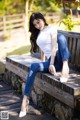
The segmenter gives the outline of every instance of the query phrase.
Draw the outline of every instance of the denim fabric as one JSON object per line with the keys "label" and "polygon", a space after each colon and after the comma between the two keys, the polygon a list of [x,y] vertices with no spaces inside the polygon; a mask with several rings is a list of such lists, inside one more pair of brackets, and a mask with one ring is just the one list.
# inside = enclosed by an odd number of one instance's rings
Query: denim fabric
{"label": "denim fabric", "polygon": [[[36,74],[39,72],[45,73],[49,72],[48,67],[49,69],[50,59],[52,58],[49,58],[46,62],[34,63],[32,63],[27,77],[26,82],[24,93],[24,95],[30,96],[31,89],[32,89]],[[65,60],[67,60],[68,62],[70,55],[67,45],[67,42],[65,36],[61,34],[59,34],[57,39],[58,45],[58,51],[57,51],[55,59],[54,64],[56,71],[61,71],[64,59]]]}

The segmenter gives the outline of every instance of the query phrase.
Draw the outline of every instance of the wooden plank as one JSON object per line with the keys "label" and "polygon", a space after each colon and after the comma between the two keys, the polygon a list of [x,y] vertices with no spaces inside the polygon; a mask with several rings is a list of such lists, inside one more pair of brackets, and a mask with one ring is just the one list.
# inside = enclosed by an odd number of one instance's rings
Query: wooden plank
{"label": "wooden plank", "polygon": [[76,32],[69,32],[61,30],[58,30],[58,33],[60,33],[64,35],[69,37],[80,38],[80,33]]}
{"label": "wooden plank", "polygon": [[15,102],[17,103],[9,105],[3,106],[5,105],[0,105],[0,111],[9,110],[10,109],[14,109],[19,107],[20,109],[21,103]]}
{"label": "wooden plank", "polygon": [[70,73],[68,80],[68,82],[64,83],[62,83],[60,82],[58,77],[54,77],[53,75],[47,74],[42,74],[42,75],[41,79],[49,83],[53,86],[55,86],[60,89],[61,89],[66,92],[74,96],[80,95],[80,74],[75,73],[75,71],[72,72],[74,73]]}
{"label": "wooden plank", "polygon": [[[7,87],[4,89],[5,86],[4,86],[0,88],[0,92],[1,91],[11,90],[11,87]],[[1,85],[0,84],[0,86],[1,86]]]}
{"label": "wooden plank", "polygon": [[6,91],[5,89],[3,92],[3,89],[0,93],[0,95],[6,94],[10,94],[14,93],[14,91],[10,89],[11,90]]}
{"label": "wooden plank", "polygon": [[0,105],[6,105],[4,106],[14,104],[17,102],[19,103],[20,102],[21,104],[22,100],[22,97],[21,99],[17,99],[15,100],[11,98],[9,99],[7,99],[5,103],[5,99],[2,100],[4,101],[0,101]]}
{"label": "wooden plank", "polygon": [[70,42],[68,43],[69,45],[68,44],[71,55],[72,53],[72,38],[69,37],[68,39],[70,39],[68,41]]}
{"label": "wooden plank", "polygon": [[42,61],[36,58],[31,56],[32,55],[28,55],[26,56],[10,56],[6,57],[6,61],[12,63],[16,65],[18,64],[19,66],[21,64],[25,66],[26,68],[26,66],[30,67],[31,63],[40,62]]}
{"label": "wooden plank", "polygon": [[77,41],[77,45],[75,58],[75,64],[78,66],[80,66],[80,37]]}
{"label": "wooden plank", "polygon": [[70,43],[69,47],[71,56],[71,62],[70,60],[71,64],[73,60],[72,52],[73,42],[73,38],[70,38],[70,40],[69,45]]}
{"label": "wooden plank", "polygon": [[[7,20],[7,21],[13,19],[14,19],[17,18],[15,19],[22,18],[24,17],[24,14],[15,14],[13,15],[9,15],[5,16]],[[3,15],[2,19],[4,17]]]}
{"label": "wooden plank", "polygon": [[44,91],[48,93],[50,95],[54,97],[64,103],[68,105],[72,108],[74,108],[74,96],[71,95],[56,87],[51,85],[45,81],[42,80],[38,78],[37,79],[36,77],[35,82],[34,84]]}
{"label": "wooden plank", "polygon": [[13,99],[15,101],[20,99],[21,98],[16,95],[9,95],[5,97],[4,96],[0,98],[0,103],[2,101],[6,101],[10,99]]}
{"label": "wooden plank", "polygon": [[16,22],[16,24],[20,22],[24,23],[23,22],[23,18],[17,18],[19,19],[14,20],[16,19],[12,20],[6,21],[6,24],[10,24],[11,23],[15,24]]}
{"label": "wooden plank", "polygon": [[24,79],[26,79],[27,71],[26,71],[15,65],[8,62],[6,62],[6,68],[10,71],[11,71],[17,75]]}
{"label": "wooden plank", "polygon": [[19,27],[23,27],[24,23],[16,23],[18,24],[9,25],[11,26],[6,26],[6,30],[12,28]]}
{"label": "wooden plank", "polygon": [[72,50],[71,57],[71,63],[74,64],[75,64],[75,60],[76,50],[77,45],[76,47],[77,39],[76,38],[72,38],[72,48],[71,52]]}
{"label": "wooden plank", "polygon": [[29,66],[30,68],[31,63],[36,62],[40,62],[40,60],[31,56],[17,56],[13,57],[15,56],[9,56],[11,57],[7,57],[6,60],[6,68],[14,73],[18,75],[22,78],[25,79],[27,74],[27,71],[29,71]]}

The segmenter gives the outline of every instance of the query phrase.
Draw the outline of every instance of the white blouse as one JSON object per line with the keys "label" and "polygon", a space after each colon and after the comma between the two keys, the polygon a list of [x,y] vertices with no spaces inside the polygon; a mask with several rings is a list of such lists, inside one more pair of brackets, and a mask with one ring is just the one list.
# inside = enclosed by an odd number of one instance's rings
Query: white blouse
{"label": "white blouse", "polygon": [[[46,55],[47,59],[51,56],[52,52],[52,46],[53,48],[52,43],[52,35],[53,37],[56,33],[57,35],[57,29],[55,27],[48,25],[49,26],[45,26],[47,27],[40,31],[40,32],[37,39],[37,44],[39,47],[44,53]],[[57,45],[57,40],[55,40],[56,42]],[[57,39],[57,38],[56,37],[56,39]]]}

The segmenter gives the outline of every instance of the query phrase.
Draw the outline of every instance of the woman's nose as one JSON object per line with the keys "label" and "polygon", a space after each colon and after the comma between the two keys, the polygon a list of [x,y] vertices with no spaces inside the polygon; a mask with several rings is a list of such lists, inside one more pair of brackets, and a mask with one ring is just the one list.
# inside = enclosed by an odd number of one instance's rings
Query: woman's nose
{"label": "woman's nose", "polygon": [[36,26],[38,29],[40,27],[38,23]]}

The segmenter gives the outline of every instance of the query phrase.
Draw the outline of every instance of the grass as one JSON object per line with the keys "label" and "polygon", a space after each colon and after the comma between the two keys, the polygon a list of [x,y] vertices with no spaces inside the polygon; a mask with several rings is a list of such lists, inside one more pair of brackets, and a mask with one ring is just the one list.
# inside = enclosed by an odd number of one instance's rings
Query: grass
{"label": "grass", "polygon": [[[14,47],[14,50],[9,51],[11,50],[6,50],[6,48],[5,47],[1,48],[2,52],[1,54],[0,52],[0,59],[3,58],[7,57],[5,56],[14,55],[25,55],[30,54],[30,50],[31,46],[29,45],[25,45],[27,46],[22,46],[16,49]],[[13,49],[13,48],[12,47],[12,49]]]}
{"label": "grass", "polygon": [[30,52],[30,45],[26,46],[23,46],[19,48],[12,51],[13,52],[9,52],[8,51],[7,56],[10,55],[21,55],[26,54]]}

